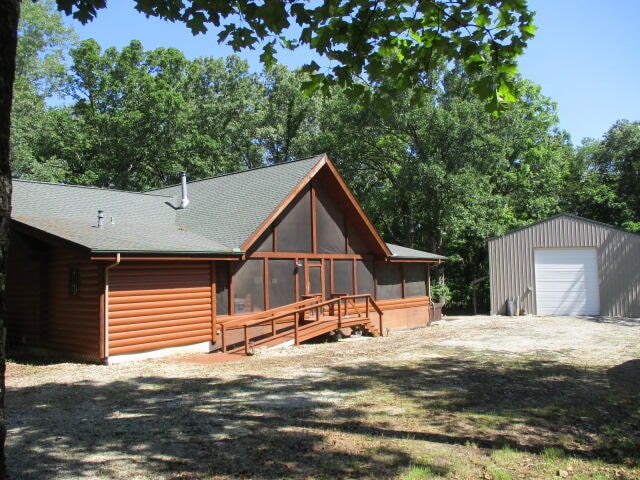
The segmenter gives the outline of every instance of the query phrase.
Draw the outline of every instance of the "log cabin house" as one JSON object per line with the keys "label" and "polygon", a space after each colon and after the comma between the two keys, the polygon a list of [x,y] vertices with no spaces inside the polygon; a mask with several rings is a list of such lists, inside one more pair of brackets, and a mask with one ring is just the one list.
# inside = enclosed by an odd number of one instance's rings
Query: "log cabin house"
{"label": "log cabin house", "polygon": [[425,326],[429,323],[429,265],[441,263],[445,257],[385,243],[326,155],[186,183],[183,175],[182,184],[143,193],[14,180],[8,279],[8,339],[13,343],[107,363],[185,351],[236,351],[285,342],[296,343],[339,329],[362,329],[378,336],[391,329]]}

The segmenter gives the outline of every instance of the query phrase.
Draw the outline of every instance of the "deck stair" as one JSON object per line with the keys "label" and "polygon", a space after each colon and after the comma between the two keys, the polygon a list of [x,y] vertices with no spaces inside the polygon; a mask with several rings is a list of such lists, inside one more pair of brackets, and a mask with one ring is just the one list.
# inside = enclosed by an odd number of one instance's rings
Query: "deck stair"
{"label": "deck stair", "polygon": [[[348,295],[340,294],[323,301],[320,296],[311,296],[295,303],[225,322],[221,326],[221,350],[225,353],[243,352],[249,355],[254,348],[263,346],[272,347],[288,342],[298,345],[302,342],[342,328],[359,326],[367,330],[374,336],[380,336],[383,331],[383,312],[369,294]],[[243,335],[233,334],[233,330],[241,330]]]}

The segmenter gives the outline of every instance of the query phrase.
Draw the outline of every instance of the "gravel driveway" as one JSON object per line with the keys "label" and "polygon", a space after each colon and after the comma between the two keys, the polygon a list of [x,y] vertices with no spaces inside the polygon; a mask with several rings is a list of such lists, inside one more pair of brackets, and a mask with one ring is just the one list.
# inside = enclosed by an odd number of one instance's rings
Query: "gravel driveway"
{"label": "gravel driveway", "polygon": [[[339,447],[344,438],[327,434],[326,426],[345,415],[345,406],[352,402],[351,416],[373,390],[371,378],[387,369],[412,368],[413,377],[428,362],[448,360],[498,364],[512,362],[556,362],[581,368],[608,369],[640,357],[640,320],[557,317],[447,317],[428,328],[397,332],[383,338],[355,338],[331,344],[315,344],[265,351],[243,361],[205,365],[190,363],[188,355],[110,366],[58,363],[39,365],[9,362],[7,369],[7,461],[10,478],[207,478],[219,472],[215,478],[268,478],[317,476],[318,462],[325,458],[327,442],[331,442],[332,453],[349,451],[349,446]],[[282,451],[284,431],[300,448],[309,443],[304,459],[285,461],[289,454]],[[406,460],[380,461],[376,475],[395,477],[401,465],[413,463],[408,452]],[[258,471],[238,464],[238,458],[260,463],[259,450],[263,447],[273,463]],[[344,470],[326,470],[324,475],[367,477]],[[384,415],[393,415],[393,408],[405,408],[403,401],[394,398]],[[374,391],[376,396],[392,395],[386,386]],[[351,451],[349,461],[361,458]],[[447,385],[445,390],[460,387]]]}

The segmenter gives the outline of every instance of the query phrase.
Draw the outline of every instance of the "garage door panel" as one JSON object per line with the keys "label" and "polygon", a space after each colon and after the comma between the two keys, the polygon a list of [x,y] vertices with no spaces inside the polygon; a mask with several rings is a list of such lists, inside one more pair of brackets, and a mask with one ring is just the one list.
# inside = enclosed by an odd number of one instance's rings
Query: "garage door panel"
{"label": "garage door panel", "polygon": [[536,291],[537,313],[555,315],[599,315],[599,306],[597,274],[597,258],[595,249],[537,249],[534,254],[535,258]]}

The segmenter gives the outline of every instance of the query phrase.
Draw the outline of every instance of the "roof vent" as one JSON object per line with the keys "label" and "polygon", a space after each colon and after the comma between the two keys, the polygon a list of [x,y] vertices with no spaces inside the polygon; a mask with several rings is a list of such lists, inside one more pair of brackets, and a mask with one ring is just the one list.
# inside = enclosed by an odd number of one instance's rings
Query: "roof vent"
{"label": "roof vent", "polygon": [[190,203],[187,194],[187,185],[186,172],[184,171],[179,172],[181,179],[181,189],[182,197],[179,208],[182,209],[186,208],[189,204]]}
{"label": "roof vent", "polygon": [[98,210],[98,220],[97,227],[99,228],[103,228],[104,224],[104,211],[102,210]]}

